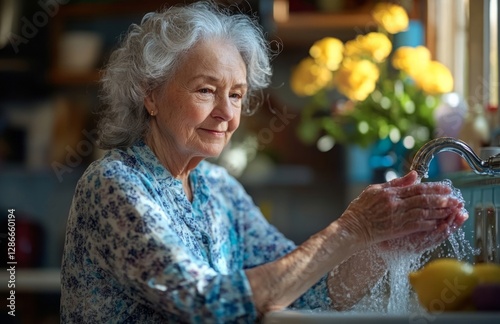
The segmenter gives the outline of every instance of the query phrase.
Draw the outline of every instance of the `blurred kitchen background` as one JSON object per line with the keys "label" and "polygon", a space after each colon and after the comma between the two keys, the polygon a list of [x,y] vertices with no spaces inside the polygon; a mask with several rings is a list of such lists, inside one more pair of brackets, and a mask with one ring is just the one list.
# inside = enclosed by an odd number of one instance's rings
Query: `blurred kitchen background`
{"label": "blurred kitchen background", "polygon": [[[7,209],[15,209],[16,225],[16,320],[20,323],[58,323],[59,291],[59,268],[64,238],[66,220],[76,182],[90,162],[103,154],[95,145],[95,111],[99,107],[98,86],[100,71],[110,53],[130,24],[140,22],[144,13],[185,1],[132,0],[128,1],[97,0],[0,0],[0,207],[0,235],[2,268],[7,266]],[[384,181],[394,175],[402,175],[412,156],[406,156],[398,168],[374,158],[368,150],[349,145],[305,144],[297,135],[301,108],[307,99],[296,96],[290,89],[290,75],[293,67],[306,55],[313,42],[325,36],[348,40],[375,29],[370,13],[377,0],[247,0],[220,2],[237,4],[248,14],[258,14],[269,38],[282,40],[281,52],[273,61],[275,72],[272,85],[264,95],[263,105],[252,117],[245,117],[231,145],[216,162],[224,165],[242,181],[268,219],[296,243],[300,243],[340,215],[349,202],[367,184]],[[407,9],[413,26],[401,41],[428,46],[433,58],[448,66],[455,79],[454,92],[439,110],[454,123],[444,125],[443,134],[462,137],[477,150],[489,146],[499,146],[495,136],[499,121],[497,110],[498,101],[497,0],[408,0],[396,2]],[[437,159],[432,176],[440,179],[450,173],[466,171],[467,167],[453,156]],[[0,290],[3,302],[0,306],[0,321],[13,319],[6,316],[7,274],[5,270],[0,276]]]}

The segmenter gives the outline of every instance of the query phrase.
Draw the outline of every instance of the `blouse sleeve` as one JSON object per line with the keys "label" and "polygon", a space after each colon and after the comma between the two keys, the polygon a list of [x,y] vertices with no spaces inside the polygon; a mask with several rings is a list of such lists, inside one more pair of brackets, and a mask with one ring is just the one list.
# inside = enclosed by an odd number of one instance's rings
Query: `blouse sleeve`
{"label": "blouse sleeve", "polygon": [[121,286],[126,287],[124,292],[130,297],[168,316],[175,316],[189,322],[231,322],[243,319],[253,321],[257,315],[251,296],[251,289],[243,269],[235,271],[228,275],[222,275],[191,253],[177,233],[172,230],[173,226],[171,219],[153,199],[148,191],[148,180],[122,166],[89,176],[81,194],[87,204],[78,204],[89,216],[86,226],[88,233],[86,245],[90,253],[90,263],[97,265],[116,280]]}
{"label": "blouse sleeve", "polygon": [[[244,233],[245,268],[251,268],[269,262],[273,261],[287,254],[296,248],[295,243],[288,239],[271,224],[265,219],[260,210],[254,203],[252,199],[237,180],[230,178],[230,185],[238,189],[234,190],[237,194],[233,196],[235,200],[235,204],[239,206],[239,209],[242,214]],[[324,310],[331,309],[331,300],[328,293],[327,280],[327,274],[308,290],[290,306],[291,308],[302,309],[311,309]]]}

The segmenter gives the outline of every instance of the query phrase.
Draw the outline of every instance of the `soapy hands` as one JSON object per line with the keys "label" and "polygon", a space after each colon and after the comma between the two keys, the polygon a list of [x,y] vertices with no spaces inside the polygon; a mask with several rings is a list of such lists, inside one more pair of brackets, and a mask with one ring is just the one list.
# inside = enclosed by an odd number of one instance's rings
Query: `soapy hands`
{"label": "soapy hands", "polygon": [[339,219],[339,223],[345,231],[357,239],[360,249],[366,248],[375,244],[383,249],[405,249],[409,252],[420,252],[438,244],[444,240],[464,223],[468,216],[463,207],[463,201],[454,193],[450,183],[442,182],[420,183],[416,172],[412,171],[405,176],[383,184],[370,185],[353,201]]}

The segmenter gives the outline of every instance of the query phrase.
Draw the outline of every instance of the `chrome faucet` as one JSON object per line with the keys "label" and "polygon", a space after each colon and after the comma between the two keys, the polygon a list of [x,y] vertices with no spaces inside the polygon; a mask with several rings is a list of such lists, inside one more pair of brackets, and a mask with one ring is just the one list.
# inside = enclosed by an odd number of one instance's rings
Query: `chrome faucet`
{"label": "chrome faucet", "polygon": [[[458,139],[450,137],[442,137],[430,141],[422,146],[415,156],[410,169],[417,171],[421,179],[428,176],[429,165],[435,154],[448,151],[458,154],[466,160],[475,173],[482,175],[500,175],[500,154],[491,156],[484,161],[476,155],[469,145]],[[498,213],[500,210],[499,206],[493,207],[485,206],[473,206],[474,212],[474,245],[479,250],[479,254],[475,256],[475,262],[491,262],[500,263],[500,247],[498,241],[499,237],[500,222]]]}
{"label": "chrome faucet", "polygon": [[431,140],[422,146],[413,159],[410,169],[417,171],[417,172],[421,178],[427,177],[430,163],[436,154],[442,152],[453,152],[464,158],[475,173],[487,175],[500,175],[500,154],[489,157],[486,161],[479,158],[469,145],[458,139],[450,137],[442,137]]}

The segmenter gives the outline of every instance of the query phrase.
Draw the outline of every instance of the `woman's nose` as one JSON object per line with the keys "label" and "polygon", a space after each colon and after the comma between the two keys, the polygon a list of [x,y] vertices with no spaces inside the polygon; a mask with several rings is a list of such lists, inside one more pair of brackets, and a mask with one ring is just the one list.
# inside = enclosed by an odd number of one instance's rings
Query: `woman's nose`
{"label": "woman's nose", "polygon": [[228,121],[234,118],[234,110],[232,106],[232,104],[229,97],[225,96],[222,98],[218,98],[220,99],[216,101],[216,104],[213,110],[212,115],[214,118],[219,118],[225,121]]}

